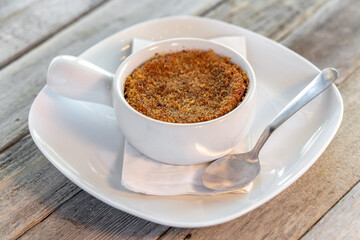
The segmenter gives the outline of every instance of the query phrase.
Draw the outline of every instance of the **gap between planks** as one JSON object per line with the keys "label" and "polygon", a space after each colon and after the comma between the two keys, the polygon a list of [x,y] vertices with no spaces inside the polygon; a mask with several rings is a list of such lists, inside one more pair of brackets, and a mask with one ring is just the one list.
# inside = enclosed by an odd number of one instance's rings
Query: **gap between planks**
{"label": "gap between planks", "polygon": [[172,227],[168,227],[166,230],[155,239],[153,240],[161,240],[163,236],[165,236],[169,231]]}
{"label": "gap between planks", "polygon": [[320,221],[336,206],[341,201],[351,192],[356,185],[360,183],[360,179],[359,181],[355,183],[349,188],[347,192],[344,193],[342,197],[337,200],[329,209],[325,212],[324,213],[314,224],[305,231],[303,235],[299,237],[299,239],[303,239]]}
{"label": "gap between planks", "polygon": [[16,137],[4,145],[0,147],[0,154],[4,152],[19,142],[24,138],[29,135],[30,135],[30,133],[28,129],[25,130],[25,131],[21,133]]}
{"label": "gap between planks", "polygon": [[[65,29],[69,26],[76,22],[80,19],[87,15],[104,4],[108,2],[108,0],[102,0],[102,1],[98,3],[91,7],[90,8],[74,18],[55,29],[33,43],[32,43],[22,50],[18,52],[2,63],[0,65],[0,70],[12,63],[21,57],[25,54],[29,52],[34,48],[40,45],[46,41],[53,36]],[[1,148],[0,151],[1,153]]]}
{"label": "gap between planks", "polygon": [[[78,194],[83,191],[83,190],[79,188],[75,193],[66,199],[56,206],[39,218],[29,223],[30,224],[23,228],[22,228],[20,232],[16,233],[12,236],[9,238],[15,240],[20,238],[30,230],[41,222],[42,222],[48,218],[50,216],[63,205]],[[62,185],[58,187],[59,190],[62,186]]]}
{"label": "gap between planks", "polygon": [[206,15],[215,9],[229,1],[230,0],[222,0],[216,4],[208,9],[205,10],[201,13],[199,13],[199,16],[205,17]]}

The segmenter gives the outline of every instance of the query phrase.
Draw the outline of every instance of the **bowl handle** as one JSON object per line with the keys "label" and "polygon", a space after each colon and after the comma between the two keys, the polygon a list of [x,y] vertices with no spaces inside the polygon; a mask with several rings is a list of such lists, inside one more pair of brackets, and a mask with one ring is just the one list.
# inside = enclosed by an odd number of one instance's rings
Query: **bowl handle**
{"label": "bowl handle", "polygon": [[85,60],[72,56],[59,56],[54,58],[50,64],[47,74],[47,84],[55,93],[69,98],[112,106],[112,99],[111,91],[114,74],[107,71]]}

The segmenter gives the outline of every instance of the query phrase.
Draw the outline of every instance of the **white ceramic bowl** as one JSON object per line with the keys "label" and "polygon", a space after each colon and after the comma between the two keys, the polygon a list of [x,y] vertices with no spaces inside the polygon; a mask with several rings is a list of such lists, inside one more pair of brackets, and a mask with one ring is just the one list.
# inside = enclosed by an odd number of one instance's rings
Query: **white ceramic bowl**
{"label": "white ceramic bowl", "polygon": [[[178,38],[155,43],[129,56],[119,67],[115,75],[104,70],[84,60],[70,56],[58,56],[50,64],[47,77],[47,83],[52,90],[61,95],[76,99],[109,105],[114,108],[115,114],[119,125],[126,139],[136,148],[145,155],[161,162],[180,165],[188,165],[206,162],[213,160],[229,153],[236,144],[247,136],[253,120],[255,109],[255,97],[256,81],[254,72],[248,61],[235,51],[221,44],[202,39],[188,38]],[[196,123],[169,123],[150,118],[133,109],[126,101],[124,97],[124,82],[127,76],[131,74],[134,69],[153,57],[157,53],[180,51],[184,49],[193,49],[206,50],[213,49],[216,54],[230,57],[232,62],[238,65],[249,75],[249,89],[244,99],[239,106],[229,113],[213,120]]]}

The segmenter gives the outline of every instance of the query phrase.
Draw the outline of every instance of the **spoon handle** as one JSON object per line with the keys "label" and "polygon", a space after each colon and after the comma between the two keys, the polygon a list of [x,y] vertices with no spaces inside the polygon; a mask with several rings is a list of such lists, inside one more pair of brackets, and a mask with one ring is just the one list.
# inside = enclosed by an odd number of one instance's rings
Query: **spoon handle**
{"label": "spoon handle", "polygon": [[271,122],[266,128],[260,137],[253,150],[253,152],[258,152],[262,147],[273,132],[288,119],[295,113],[323,91],[329,87],[338,77],[338,71],[334,68],[326,68],[319,73],[297,96],[288,103],[285,107]]}

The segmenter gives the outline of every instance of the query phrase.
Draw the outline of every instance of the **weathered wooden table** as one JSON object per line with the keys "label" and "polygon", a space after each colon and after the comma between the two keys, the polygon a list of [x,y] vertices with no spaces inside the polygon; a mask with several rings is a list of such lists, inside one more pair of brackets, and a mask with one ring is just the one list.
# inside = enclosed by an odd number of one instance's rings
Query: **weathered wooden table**
{"label": "weathered wooden table", "polygon": [[[360,45],[360,0],[303,0],[299,1],[283,0],[211,0],[191,1],[161,0],[115,1],[93,0],[65,1],[45,0],[6,0],[0,2],[0,183],[0,239],[61,239],[65,238],[98,239],[108,238],[125,239],[131,238],[164,239],[360,239],[360,233]],[[274,199],[248,214],[232,221],[217,226],[195,229],[183,229],[164,226],[143,220],[113,208],[86,193],[61,174],[43,155],[37,148],[29,135],[27,121],[30,105],[45,83],[46,70],[51,59],[60,54],[77,55],[104,38],[128,26],[152,18],[179,14],[206,16],[242,26],[277,41],[294,50],[321,68],[329,66],[337,67],[342,72],[337,84],[344,101],[344,116],[342,124],[334,139],[321,157],[301,178]]]}

